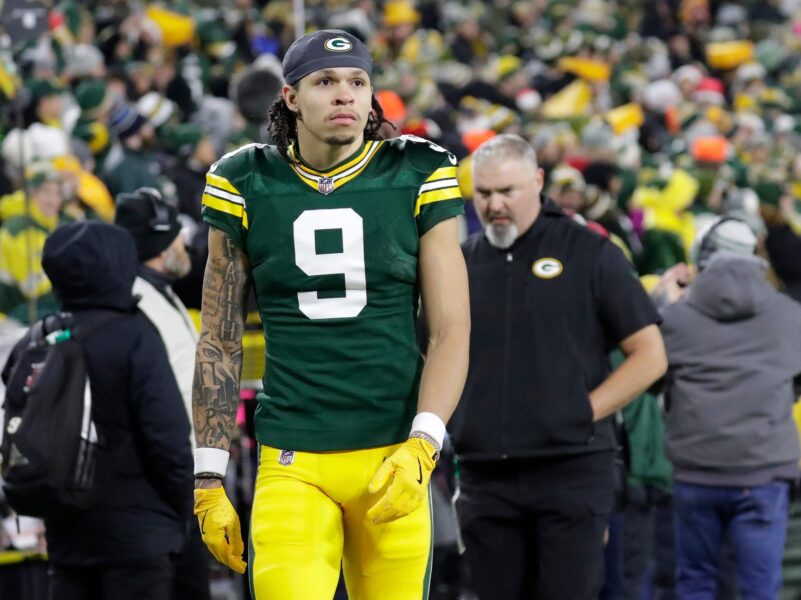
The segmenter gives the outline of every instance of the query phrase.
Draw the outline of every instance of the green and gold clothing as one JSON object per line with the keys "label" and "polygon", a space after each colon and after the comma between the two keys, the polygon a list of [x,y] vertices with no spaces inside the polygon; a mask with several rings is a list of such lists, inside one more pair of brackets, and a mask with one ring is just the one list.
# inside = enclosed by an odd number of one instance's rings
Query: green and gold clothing
{"label": "green and gold clothing", "polygon": [[7,316],[29,325],[28,304],[31,299],[35,299],[37,311],[35,319],[38,319],[57,311],[58,307],[50,282],[43,270],[41,262],[43,248],[46,238],[58,225],[60,221],[59,216],[51,217],[45,216],[34,202],[30,202],[30,213],[26,213],[24,192],[19,192],[0,198],[0,214],[4,220],[0,231],[0,318]]}
{"label": "green and gold clothing", "polygon": [[316,171],[293,154],[296,163],[287,162],[272,145],[250,144],[221,158],[209,171],[203,198],[203,219],[229,236],[249,257],[254,288],[266,340],[266,369],[256,417],[257,438],[262,445],[293,450],[328,451],[367,448],[397,443],[406,439],[416,408],[422,362],[413,332],[419,291],[418,256],[421,236],[442,221],[464,213],[456,175],[456,159],[447,151],[421,138],[404,136],[390,140],[366,142],[355,154],[326,172]]}

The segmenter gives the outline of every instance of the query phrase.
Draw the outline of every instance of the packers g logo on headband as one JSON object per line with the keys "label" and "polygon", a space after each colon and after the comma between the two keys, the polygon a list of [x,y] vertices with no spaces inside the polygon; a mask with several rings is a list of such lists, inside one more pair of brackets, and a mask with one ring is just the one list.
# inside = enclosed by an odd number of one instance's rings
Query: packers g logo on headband
{"label": "packers g logo on headband", "polygon": [[563,265],[559,260],[552,258],[543,258],[534,262],[532,266],[532,273],[536,276],[542,279],[551,279],[560,275],[563,271]]}
{"label": "packers g logo on headband", "polygon": [[344,52],[348,51],[352,49],[352,43],[347,39],[343,37],[337,37],[327,40],[324,44],[324,49],[334,52]]}

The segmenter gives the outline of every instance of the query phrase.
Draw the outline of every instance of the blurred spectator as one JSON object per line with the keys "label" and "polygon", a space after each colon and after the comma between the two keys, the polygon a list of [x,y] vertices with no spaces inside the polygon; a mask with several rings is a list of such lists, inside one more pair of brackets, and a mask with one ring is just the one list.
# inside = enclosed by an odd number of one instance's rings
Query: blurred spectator
{"label": "blurred spectator", "polygon": [[[116,318],[103,324],[83,342],[92,393],[92,416],[100,440],[105,440],[113,467],[90,510],[73,516],[46,520],[46,536],[50,566],[50,599],[55,600],[116,600],[135,599],[170,600],[173,575],[173,556],[184,544],[185,526],[191,512],[192,464],[189,441],[190,425],[162,343],[156,330],[136,308],[136,301],[131,292],[138,262],[134,242],[126,230],[106,224],[88,222],[64,225],[47,238],[42,260],[62,310],[71,312],[78,330],[104,311],[114,311]],[[14,365],[13,353],[5,369]]]}
{"label": "blurred spectator", "polygon": [[662,327],[669,359],[666,394],[668,399],[667,452],[674,466],[673,492],[676,522],[679,597],[715,598],[721,546],[727,538],[734,548],[738,587],[744,598],[776,598],[781,590],[781,564],[787,525],[790,482],[799,478],[799,442],[791,414],[795,396],[792,380],[801,373],[801,306],[776,292],[765,280],[766,262],[754,256],[756,237],[744,222],[726,216],[710,223],[697,237],[693,254],[699,273],[690,283],[691,273],[682,264],[664,273],[658,292],[671,304],[664,310]]}
{"label": "blurred spectator", "polygon": [[171,101],[157,92],[148,92],[139,99],[136,105],[136,109],[138,113],[145,117],[157,132],[177,116],[177,106]]}
{"label": "blurred spectator", "polygon": [[[0,212],[3,216],[3,223],[0,229],[0,312],[27,325],[55,311],[56,305],[50,283],[42,268],[42,252],[47,237],[58,225],[60,212],[63,202],[62,180],[57,171],[48,163],[39,163],[29,168],[27,175],[31,195],[28,209],[23,195],[7,196],[0,200]],[[29,309],[31,300],[36,308],[31,315]]]}
{"label": "blurred spectator", "polygon": [[[485,229],[463,243],[470,281],[472,329],[470,367],[463,396],[449,427],[461,467],[460,492],[456,506],[473,582],[481,599],[514,600],[527,597],[596,599],[603,583],[603,547],[614,490],[613,457],[616,443],[609,418],[664,373],[665,359],[655,310],[620,251],[605,238],[574,222],[549,199],[540,196],[544,179],[531,146],[521,138],[505,134],[485,142],[473,156],[474,203]],[[608,351],[619,344],[626,358],[614,373],[608,359]]]}
{"label": "blurred spectator", "polygon": [[165,176],[175,184],[178,202],[179,212],[189,216],[196,222],[201,222],[201,198],[205,184],[205,174],[217,158],[213,143],[198,124],[183,124],[168,129],[162,136],[163,146],[170,150],[175,159],[170,160],[165,170]]}
{"label": "blurred spectator", "polygon": [[[662,398],[650,392],[644,393],[622,409],[617,417],[625,471],[622,475],[618,491],[615,511],[610,520],[609,540],[605,549],[607,573],[600,600],[638,600],[644,597],[666,599],[675,597],[675,548],[673,528],[673,512],[670,492],[672,467],[665,454],[664,445],[665,433]],[[656,285],[659,279],[653,275],[640,278],[647,292]],[[618,350],[612,353],[613,365],[618,364],[623,358]]]}
{"label": "blurred spectator", "polygon": [[[192,418],[192,385],[194,374],[194,359],[198,336],[195,326],[186,309],[171,287],[173,283],[187,275],[191,267],[175,208],[166,203],[155,189],[141,188],[132,193],[118,195],[115,223],[129,231],[134,238],[140,265],[133,286],[133,294],[139,298],[138,307],[156,328],[166,348],[170,365],[182,396],[188,419]],[[174,598],[210,599],[209,580],[209,554],[202,540],[197,520],[191,517],[187,526],[190,535],[177,560],[175,573]]]}
{"label": "blurred spectator", "polygon": [[75,96],[80,112],[78,119],[73,128],[72,135],[86,143],[94,158],[95,166],[93,170],[97,173],[102,172],[105,159],[111,149],[113,140],[109,128],[108,119],[114,100],[106,82],[102,80],[90,80],[81,81],[75,90]]}
{"label": "blurred spectator", "polygon": [[130,193],[141,187],[152,187],[160,190],[161,186],[157,177],[160,171],[154,152],[156,139],[154,129],[143,116],[128,104],[118,104],[113,110],[110,116],[110,127],[122,143],[122,152],[112,164],[106,163],[103,177],[113,197],[123,193]]}
{"label": "blurred spectator", "polygon": [[165,146],[172,149],[176,158],[170,161],[165,169],[165,174],[175,185],[178,202],[177,207],[184,225],[187,248],[191,262],[190,272],[174,284],[175,292],[189,308],[200,309],[202,284],[208,253],[208,226],[201,218],[201,198],[205,185],[205,175],[211,165],[217,158],[212,141],[198,125],[187,123],[172,128],[164,134]]}
{"label": "blurred spectator", "polygon": [[105,63],[105,59],[100,50],[95,46],[88,43],[74,45],[68,48],[65,58],[64,74],[69,77],[72,87],[77,86],[83,79],[101,79],[105,77],[107,73]]}
{"label": "blurred spectator", "polygon": [[51,80],[34,79],[27,82],[26,87],[30,94],[30,101],[25,112],[25,121],[26,127],[35,122],[50,126],[61,127],[64,108],[64,101],[63,96],[66,89]]}
{"label": "blurred spectator", "polygon": [[22,189],[23,175],[26,168],[35,162],[49,161],[53,159],[70,153],[70,145],[68,136],[63,130],[36,122],[26,129],[12,129],[5,137],[2,143],[2,153],[6,161],[7,171],[15,181],[17,191]]}
{"label": "blurred spectator", "polygon": [[623,446],[625,467],[616,509],[610,520],[610,538],[605,551],[607,558],[607,577],[601,600],[638,600],[643,597],[672,598],[675,592],[675,547],[673,527],[673,510],[670,491],[671,477],[671,466],[664,453],[664,423],[659,398],[646,392],[622,410],[624,442]]}
{"label": "blurred spectator", "polygon": [[404,45],[414,32],[417,25],[420,21],[420,14],[415,8],[414,3],[410,0],[390,0],[384,4],[381,22],[382,28],[377,41],[384,55],[380,58],[387,62],[397,59],[400,55]]}
{"label": "blurred spectator", "polygon": [[550,184],[548,188],[548,193],[550,197],[560,208],[579,213],[583,211],[586,200],[586,184],[582,174],[579,170],[566,165],[555,168],[550,176]]}
{"label": "blurred spectator", "polygon": [[489,51],[489,45],[483,33],[480,20],[485,11],[484,7],[481,3],[471,2],[466,6],[456,2],[452,2],[445,5],[445,16],[449,20],[454,34],[450,42],[450,49],[455,59],[468,65],[474,65],[487,58]]}
{"label": "blurred spectator", "polygon": [[786,195],[779,200],[779,207],[762,206],[762,212],[767,228],[766,249],[773,268],[784,285],[786,292],[797,301],[801,303],[801,262],[798,258],[801,254],[801,229],[798,225],[801,219],[795,208],[797,204],[797,199],[790,195]]}

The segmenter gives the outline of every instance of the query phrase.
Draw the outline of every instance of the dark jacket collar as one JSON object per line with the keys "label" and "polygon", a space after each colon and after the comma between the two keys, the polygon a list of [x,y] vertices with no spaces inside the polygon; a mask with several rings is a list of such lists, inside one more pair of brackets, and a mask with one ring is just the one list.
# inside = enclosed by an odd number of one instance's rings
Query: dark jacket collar
{"label": "dark jacket collar", "polygon": [[177,310],[178,306],[176,303],[175,295],[170,286],[174,283],[175,279],[165,274],[152,269],[144,265],[140,265],[137,275],[150,284]]}
{"label": "dark jacket collar", "polygon": [[175,279],[165,274],[150,268],[144,265],[140,265],[137,275],[152,285],[161,292],[164,293],[164,289],[174,283]]}
{"label": "dark jacket collar", "polygon": [[544,213],[550,216],[567,217],[567,216],[562,210],[550,197],[546,196],[541,196],[541,203],[542,205],[541,214]]}

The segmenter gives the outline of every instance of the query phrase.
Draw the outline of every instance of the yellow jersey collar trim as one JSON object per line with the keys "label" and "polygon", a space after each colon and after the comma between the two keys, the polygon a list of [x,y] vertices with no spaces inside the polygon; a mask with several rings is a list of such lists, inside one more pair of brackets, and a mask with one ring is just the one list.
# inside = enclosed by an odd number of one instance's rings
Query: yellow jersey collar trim
{"label": "yellow jersey collar trim", "polygon": [[[361,174],[384,143],[383,141],[371,141],[366,143],[364,148],[355,159],[347,161],[342,165],[324,174],[313,174],[308,168],[296,163],[290,163],[291,167],[304,183],[323,194],[327,195]],[[291,155],[294,159],[294,151],[290,148]]]}
{"label": "yellow jersey collar trim", "polygon": [[319,171],[306,164],[303,159],[296,150],[296,145],[292,144],[289,148],[290,157],[295,161],[294,166],[309,176],[326,177],[333,177],[359,162],[369,151],[371,147],[376,142],[368,141],[363,143],[361,147],[348,157],[327,171]]}

